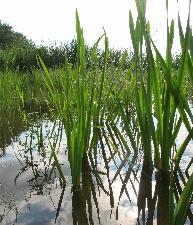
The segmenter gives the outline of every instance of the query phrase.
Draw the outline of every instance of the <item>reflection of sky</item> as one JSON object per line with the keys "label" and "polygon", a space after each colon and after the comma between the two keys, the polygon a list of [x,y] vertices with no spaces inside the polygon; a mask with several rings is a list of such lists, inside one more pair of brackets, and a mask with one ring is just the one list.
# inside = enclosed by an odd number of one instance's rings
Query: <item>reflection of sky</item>
{"label": "reflection of sky", "polygon": [[[50,225],[55,224],[56,210],[60,195],[60,190],[56,188],[53,188],[51,196],[52,196],[52,200],[49,196],[44,195],[44,196],[33,195],[29,200],[29,202],[21,201],[17,202],[17,206],[19,211],[17,218],[17,223],[15,224],[22,225]],[[72,223],[72,217],[71,212],[72,210],[71,205],[71,201],[67,199],[69,198],[64,198],[63,206],[60,211],[60,216],[58,219],[56,224],[67,224],[71,225]],[[15,218],[15,216],[14,212],[11,213],[7,219],[5,223],[7,225],[12,225]],[[71,196],[70,190],[66,190],[66,195]]]}
{"label": "reflection of sky", "polygon": [[[193,156],[192,152],[193,146],[193,140],[191,139],[184,153],[180,163],[180,167],[183,173],[184,171],[188,165],[188,164],[192,158]],[[181,146],[185,139],[188,135],[188,132],[184,124],[183,123],[180,129],[179,133],[176,140],[176,145],[177,149]],[[189,174],[191,174],[193,171],[193,165],[192,165],[189,170]],[[193,113],[193,109],[192,105],[189,105],[191,110],[191,113]],[[191,125],[191,121],[189,119],[189,121]]]}
{"label": "reflection of sky", "polygon": [[[33,182],[29,182],[33,177],[31,168],[27,171],[21,174],[17,180],[16,186],[13,181],[21,168],[21,165],[15,157],[15,155],[24,163],[26,155],[30,158],[30,153],[24,154],[25,146],[29,146],[30,142],[30,132],[32,128],[30,130],[21,134],[17,141],[6,149],[6,155],[2,158],[0,160],[1,165],[6,165],[0,171],[1,182],[5,189],[5,199],[8,203],[11,196],[15,195],[14,199],[15,199],[18,210],[18,217],[17,224],[22,225],[49,224],[53,224],[54,222],[56,210],[61,190],[57,178],[54,183],[45,186],[43,191],[44,195],[35,195],[36,191],[32,190],[31,186]],[[134,192],[130,191],[130,197],[133,203],[131,204],[125,194],[122,195],[119,205],[119,220],[116,222],[116,207],[118,203],[120,188],[122,184],[119,176],[112,184],[115,201],[115,208],[111,211],[110,202],[109,204],[110,198],[103,191],[97,192],[97,198],[99,206],[101,219],[102,223],[107,224],[111,223],[116,224],[124,223],[129,220],[129,224],[133,225],[136,221],[137,214],[136,197]],[[67,155],[64,155],[65,141],[65,136],[59,146],[63,149],[59,151],[58,157],[59,161],[63,163],[63,171],[65,172],[65,176],[67,180],[67,187],[64,196],[63,202],[57,224],[72,224],[72,203],[71,201],[72,197],[70,183],[71,183],[69,162],[67,160]],[[48,160],[41,157],[37,151],[37,135],[33,134],[36,138],[33,138],[31,143],[34,162],[38,165],[38,169],[44,171],[45,163],[48,163]],[[48,146],[48,139],[52,141],[49,136],[50,131],[53,127],[53,123],[46,121],[42,123],[43,128],[44,146],[46,146],[47,157],[50,153],[50,150]],[[15,211],[12,210],[6,220],[6,225],[8,225],[12,223],[15,217]],[[113,178],[116,172],[116,168],[112,160],[109,164],[110,170],[110,177]],[[97,213],[94,202],[93,201],[93,218],[98,224]],[[108,189],[108,183],[106,176],[102,176],[104,185]],[[102,157],[99,157],[99,162],[102,161],[99,167],[103,172],[104,169]],[[129,167],[126,162],[125,166],[122,171],[123,176],[126,171]],[[116,160],[117,166],[120,166],[122,160],[117,157]],[[130,184],[128,184],[128,190],[132,189]],[[110,157],[109,153],[107,153],[107,157]],[[5,174],[9,174],[9,176],[4,176]]]}
{"label": "reflection of sky", "polygon": [[35,204],[31,204],[30,207],[30,211],[27,211],[25,214],[21,213],[19,215],[17,220],[17,224],[24,225],[33,225],[37,224],[42,225],[51,223],[49,222],[53,220],[54,220],[55,214],[55,212],[50,210],[50,208],[46,206],[44,206],[40,203],[38,202]]}
{"label": "reflection of sky", "polygon": [[[6,155],[0,159],[0,193],[4,193],[4,198],[5,202],[9,203],[14,194],[15,203],[18,211],[18,220],[17,224],[22,225],[37,225],[45,224],[49,225],[54,224],[57,206],[59,201],[61,190],[58,179],[54,179],[50,184],[45,184],[43,190],[43,195],[37,195],[37,192],[32,189],[30,181],[33,177],[31,168],[27,171],[21,174],[18,179],[16,185],[14,183],[14,179],[18,173],[22,166],[16,158],[15,156],[17,156],[25,166],[25,156],[31,157],[29,153],[25,154],[25,145],[22,143],[26,142],[26,146],[29,146],[30,140],[30,130],[21,134],[17,141],[16,141],[10,146],[6,148]],[[113,180],[117,170],[125,157],[119,158],[116,153],[114,160],[109,161],[109,167],[110,171],[109,176],[112,184],[115,206],[111,212],[110,201],[110,197],[103,192],[99,187],[100,193],[96,190],[97,198],[99,206],[101,220],[103,224],[127,224],[131,225],[136,224],[136,220],[138,213],[136,193],[138,193],[140,176],[137,173],[137,181],[132,174],[131,176],[131,180],[128,181],[127,188],[129,195],[130,201],[124,191],[119,201],[119,197],[122,185],[122,182],[119,175]],[[59,149],[58,158],[61,163],[67,182],[67,186],[65,191],[62,205],[58,219],[56,224],[72,224],[72,201],[70,167],[67,158],[67,154],[63,154],[66,147],[66,137],[63,135],[59,147],[59,141],[56,146],[56,150]],[[39,171],[45,172],[45,166],[48,165],[48,161],[50,153],[49,140],[53,143],[53,138],[50,138],[50,132],[55,124],[45,120],[42,124],[44,141],[44,145],[47,157],[44,157],[39,154],[37,150],[37,134],[33,134],[35,138],[32,141],[32,149],[34,161],[38,166]],[[192,145],[192,141],[188,146],[181,163],[181,167],[185,169],[186,161],[190,160]],[[13,209],[7,217],[4,224],[11,225],[15,218],[15,205],[12,203]],[[177,141],[177,146],[179,146],[187,135],[186,127],[182,126]],[[103,159],[100,154],[98,157],[98,170],[106,172]],[[125,160],[125,164],[120,172],[123,179],[124,179],[125,174],[130,168],[129,163]],[[101,175],[103,182],[103,184],[108,191],[109,185],[106,175]],[[93,200],[93,217],[98,225],[97,212]],[[111,158],[107,148],[105,149],[107,158]],[[116,209],[119,204],[118,211],[118,221],[116,221]],[[155,186],[155,177],[153,177],[153,193]],[[3,204],[0,207],[0,214],[4,208]],[[136,166],[132,166],[133,171],[137,170]],[[39,178],[40,182],[44,178],[41,172],[42,177]],[[57,132],[58,126],[58,122],[55,129]],[[138,157],[138,163],[142,160]],[[49,166],[47,170],[51,170]],[[136,188],[134,192],[133,186]],[[138,170],[141,171],[141,166]]]}

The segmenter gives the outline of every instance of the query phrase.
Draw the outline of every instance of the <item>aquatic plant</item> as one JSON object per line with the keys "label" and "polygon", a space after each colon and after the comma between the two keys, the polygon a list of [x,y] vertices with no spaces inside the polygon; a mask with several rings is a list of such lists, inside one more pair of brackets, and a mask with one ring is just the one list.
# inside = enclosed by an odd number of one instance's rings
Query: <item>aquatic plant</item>
{"label": "aquatic plant", "polygon": [[[192,60],[189,52],[190,40],[190,11],[189,11],[186,29],[186,33],[183,34],[179,18],[179,27],[182,51],[180,59],[180,65],[177,74],[172,71],[172,56],[171,52],[174,36],[174,20],[169,24],[167,17],[167,40],[166,59],[163,58],[151,38],[150,31],[150,25],[145,16],[146,8],[146,1],[136,0],[136,4],[138,12],[138,16],[135,25],[133,21],[132,12],[129,13],[130,29],[134,52],[135,62],[135,73],[138,78],[136,84],[136,110],[138,123],[140,130],[141,141],[145,159],[151,168],[156,168],[159,174],[158,179],[165,184],[161,185],[161,189],[158,194],[158,217],[161,217],[161,224],[179,224],[178,216],[183,213],[180,224],[184,224],[186,217],[188,207],[183,210],[182,209],[190,198],[191,200],[192,192],[186,192],[191,189],[191,178],[188,182],[185,187],[178,204],[176,213],[173,215],[173,209],[174,203],[173,192],[174,178],[179,167],[179,163],[188,144],[192,138],[192,128],[193,116],[184,93],[182,84],[183,84],[186,72],[185,67],[189,63],[189,73],[191,77],[193,71],[191,65]],[[175,152],[173,147],[176,143],[176,139],[182,123],[184,123],[189,133],[179,148]],[[140,62],[140,56],[142,55],[143,45],[145,45],[145,50],[148,64],[147,69],[147,74],[144,74],[142,66]],[[166,0],[166,9],[168,13],[168,3]],[[166,198],[163,203],[163,193]],[[183,199],[186,193],[187,199]],[[166,197],[164,193],[168,193]]]}

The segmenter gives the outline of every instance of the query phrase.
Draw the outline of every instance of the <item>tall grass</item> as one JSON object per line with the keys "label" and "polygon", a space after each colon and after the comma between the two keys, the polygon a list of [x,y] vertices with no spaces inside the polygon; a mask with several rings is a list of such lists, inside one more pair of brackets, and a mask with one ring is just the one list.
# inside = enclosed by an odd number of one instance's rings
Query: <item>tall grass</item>
{"label": "tall grass", "polygon": [[[163,58],[151,38],[149,24],[146,20],[145,14],[146,10],[146,1],[136,0],[138,15],[135,25],[133,21],[132,13],[129,14],[130,22],[130,31],[133,45],[135,60],[135,72],[139,74],[139,78],[136,84],[136,108],[138,124],[140,129],[141,142],[143,147],[144,155],[150,166],[155,168],[159,171],[162,184],[161,189],[158,195],[158,214],[162,219],[161,224],[184,224],[186,218],[187,208],[184,208],[192,196],[192,190],[190,193],[192,183],[190,178],[182,194],[174,217],[172,216],[173,212],[172,196],[173,186],[172,179],[178,169],[179,163],[188,144],[192,138],[192,128],[193,116],[183,91],[183,83],[186,71],[186,66],[188,66],[190,78],[191,79],[193,71],[191,65],[192,60],[190,54],[191,39],[190,36],[191,32],[190,25],[190,11],[189,11],[185,35],[182,31],[180,19],[179,20],[179,29],[182,51],[178,73],[176,75],[172,69],[172,56],[171,52],[174,36],[174,20],[170,25],[167,18],[167,40],[166,59]],[[189,133],[180,147],[174,152],[173,147],[176,143],[176,139],[182,123],[184,123]],[[147,76],[145,79],[140,60],[142,53],[143,45],[145,45],[147,61],[148,62]],[[160,206],[163,202],[163,192],[168,192],[164,205]],[[166,9],[168,13],[168,3],[166,0]],[[186,192],[186,200],[184,197]],[[183,216],[178,216],[183,213]],[[170,196],[169,194],[170,187]]]}
{"label": "tall grass", "polygon": [[[108,51],[108,40],[105,35],[105,63],[101,75],[98,87],[96,83],[96,76],[98,60],[96,56],[97,47],[99,42],[102,37],[97,41],[92,50],[93,64],[93,74],[89,75],[86,71],[87,65],[87,61],[83,33],[83,29],[81,28],[78,13],[76,11],[76,21],[77,43],[77,63],[75,69],[69,64],[67,56],[65,58],[65,64],[63,77],[61,77],[62,89],[63,95],[62,96],[58,92],[48,71],[40,57],[39,59],[45,75],[45,81],[51,96],[52,102],[55,102],[55,106],[60,117],[63,122],[65,129],[67,140],[69,160],[71,168],[72,182],[74,186],[79,186],[80,182],[82,166],[82,161],[84,156],[91,148],[97,144],[97,133],[96,131],[100,125],[101,115],[103,96],[104,83],[106,70]],[[88,76],[92,76],[89,80]]]}
{"label": "tall grass", "polygon": [[[55,86],[49,73],[41,59],[39,60],[45,74],[45,82],[58,113],[63,122],[65,128],[67,140],[69,159],[71,167],[72,181],[75,187],[80,185],[81,179],[82,163],[85,154],[90,153],[97,148],[99,142],[103,150],[103,136],[105,139],[105,129],[106,125],[113,139],[113,134],[128,151],[130,151],[126,141],[117,128],[118,124],[118,117],[122,120],[127,137],[130,141],[131,147],[137,157],[138,152],[137,141],[133,134],[132,126],[137,124],[139,128],[141,145],[144,153],[144,159],[151,169],[158,169],[158,179],[160,183],[160,190],[158,194],[158,221],[161,217],[161,224],[177,224],[177,220],[182,225],[186,219],[188,207],[184,208],[185,204],[189,204],[192,194],[192,178],[190,177],[178,202],[175,214],[173,209],[174,203],[173,189],[175,184],[176,173],[178,170],[181,159],[188,144],[192,138],[192,127],[193,117],[183,89],[184,82],[188,67],[188,75],[191,82],[193,81],[192,48],[192,32],[190,28],[190,13],[189,11],[185,35],[182,31],[181,24],[179,17],[179,30],[181,42],[182,52],[179,62],[179,70],[175,73],[172,66],[172,53],[171,53],[174,37],[174,20],[170,25],[167,18],[167,39],[166,58],[162,56],[151,38],[149,22],[146,19],[146,1],[140,0],[136,0],[136,4],[138,12],[138,16],[135,23],[131,12],[129,12],[129,21],[130,31],[134,52],[134,63],[128,74],[133,80],[129,80],[130,85],[135,83],[135,95],[128,97],[133,89],[129,90],[125,84],[114,85],[121,80],[121,69],[128,55],[123,55],[117,70],[115,80],[110,83],[107,76],[108,48],[108,39],[105,32],[104,36],[105,42],[105,62],[102,71],[98,70],[97,46],[102,37],[101,36],[92,49],[92,69],[89,74],[87,70],[87,60],[85,52],[85,44],[83,34],[77,11],[76,15],[77,49],[77,57],[75,68],[69,64],[68,57],[65,58],[65,66],[63,76],[61,82],[63,89],[62,95]],[[189,133],[176,152],[173,148],[182,123],[184,123]],[[147,70],[144,70],[143,60],[144,54],[143,49],[145,45],[145,51]],[[128,105],[134,106],[134,110],[132,114],[128,114]],[[124,181],[125,185],[129,179],[130,172]],[[125,188],[124,184],[120,194],[120,199]],[[129,121],[131,121],[132,115],[135,115],[134,123]],[[168,6],[166,0],[166,9],[168,12]],[[163,195],[167,198],[163,202]],[[128,83],[127,79],[123,81]]]}

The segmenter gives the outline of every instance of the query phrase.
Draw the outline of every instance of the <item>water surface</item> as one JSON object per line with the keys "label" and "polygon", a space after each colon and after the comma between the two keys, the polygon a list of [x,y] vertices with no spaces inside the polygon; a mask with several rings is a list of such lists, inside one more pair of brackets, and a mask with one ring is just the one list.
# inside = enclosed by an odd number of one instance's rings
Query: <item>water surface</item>
{"label": "water surface", "polygon": [[[62,123],[58,120],[53,122],[48,118],[46,114],[40,116],[32,113],[29,121],[26,125],[24,118],[17,114],[9,119],[4,120],[5,124],[1,126],[0,153],[0,218],[1,224],[8,225],[14,224],[21,225],[34,225],[69,224],[67,225],[76,224],[84,225],[91,224],[102,224],[106,225],[111,224],[126,224],[130,225],[139,224],[157,224],[157,197],[159,190],[159,185],[156,181],[156,173],[143,163],[143,153],[139,153],[134,165],[132,162],[134,155],[122,151],[119,144],[110,150],[104,139],[104,150],[99,144],[97,158],[92,155],[84,158],[83,162],[81,186],[77,189],[72,188],[70,167],[68,159],[66,140]],[[51,149],[50,145],[54,145],[60,163],[66,180],[65,185],[60,179],[51,154]],[[192,159],[192,140],[185,153],[181,163],[181,172],[184,177],[187,163]],[[183,141],[187,134],[185,127],[182,127],[177,140],[177,147]],[[107,133],[106,137],[110,140],[111,136]],[[5,133],[4,129],[6,124],[7,130]],[[188,172],[192,173],[192,167]],[[181,179],[179,183],[183,186]],[[190,224],[189,219],[186,224]]]}

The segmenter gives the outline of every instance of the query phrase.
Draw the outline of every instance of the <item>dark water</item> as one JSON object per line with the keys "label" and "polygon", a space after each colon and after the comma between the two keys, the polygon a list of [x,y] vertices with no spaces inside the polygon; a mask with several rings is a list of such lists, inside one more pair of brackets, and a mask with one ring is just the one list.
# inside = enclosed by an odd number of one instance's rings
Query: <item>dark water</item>
{"label": "dark water", "polygon": [[[66,146],[66,140],[62,124],[58,121],[53,122],[46,115],[42,116],[31,113],[29,123],[26,123],[25,116],[15,112],[14,116],[11,114],[3,114],[5,118],[1,116],[0,139],[0,218],[1,224],[9,225],[13,224],[24,225],[78,224],[82,225],[93,224],[115,225],[154,224],[159,220],[159,224],[164,224],[163,212],[165,206],[163,201],[157,203],[158,196],[164,199],[167,194],[167,180],[164,185],[159,182],[159,174],[149,168],[148,164],[143,159],[143,155],[139,154],[133,165],[134,156],[125,152],[116,147],[109,149],[104,140],[104,150],[99,145],[97,157],[92,156],[85,156],[83,160],[82,177],[82,181],[80,187],[73,189],[71,182],[71,175]],[[59,174],[51,157],[50,143],[55,144],[59,162],[60,162],[67,182],[64,185],[59,178]],[[181,164],[181,177],[178,187],[183,186],[182,182],[185,175],[183,170],[191,159],[193,143],[191,142],[188,147]],[[186,135],[186,131],[183,126],[178,138],[177,145],[181,143]],[[191,211],[187,223],[188,225],[192,219]],[[107,134],[107,138],[112,142],[111,137]],[[193,170],[191,167],[189,173]]]}

